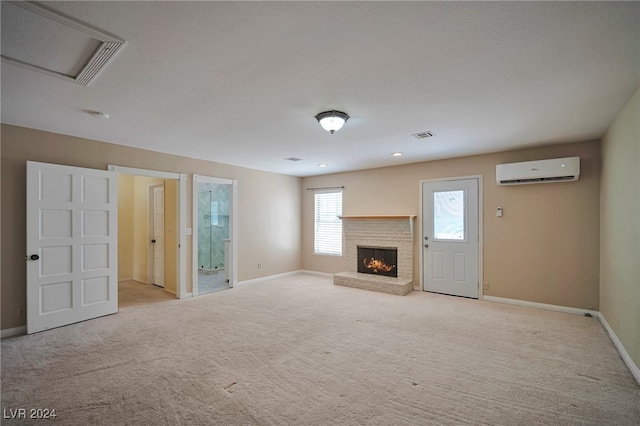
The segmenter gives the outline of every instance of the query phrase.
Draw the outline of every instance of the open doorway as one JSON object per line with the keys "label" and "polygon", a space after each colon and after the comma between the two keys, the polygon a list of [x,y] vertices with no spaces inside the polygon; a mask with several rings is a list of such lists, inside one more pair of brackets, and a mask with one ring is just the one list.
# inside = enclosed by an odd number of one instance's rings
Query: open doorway
{"label": "open doorway", "polygon": [[226,179],[194,175],[193,188],[193,223],[194,227],[193,250],[193,296],[211,293],[232,288],[236,280],[236,238],[237,232],[236,225],[237,181]]}
{"label": "open doorway", "polygon": [[121,307],[159,302],[184,297],[184,277],[180,274],[185,268],[180,266],[184,259],[181,247],[183,236],[180,230],[184,228],[181,224],[185,202],[183,198],[186,176],[173,173],[109,166],[110,170],[118,172],[119,203],[118,208],[118,273],[119,303]]}
{"label": "open doorway", "polygon": [[143,176],[120,174],[118,178],[118,264],[119,306],[123,307],[157,302],[175,298],[177,281],[176,270],[176,200],[175,181]]}

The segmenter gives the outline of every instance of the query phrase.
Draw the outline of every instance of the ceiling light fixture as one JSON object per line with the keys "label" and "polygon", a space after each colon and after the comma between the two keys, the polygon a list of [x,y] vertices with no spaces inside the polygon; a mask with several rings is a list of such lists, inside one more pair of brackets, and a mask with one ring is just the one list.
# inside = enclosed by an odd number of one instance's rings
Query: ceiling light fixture
{"label": "ceiling light fixture", "polygon": [[395,152],[391,154],[391,155],[395,157],[401,156],[404,154],[401,152]]}
{"label": "ceiling light fixture", "polygon": [[318,167],[324,168],[327,167],[327,164],[320,163],[322,164],[318,164]]}
{"label": "ceiling light fixture", "polygon": [[318,121],[322,127],[324,129],[332,134],[336,131],[341,129],[349,118],[349,117],[346,113],[339,111],[334,110],[330,111],[327,111],[320,113],[315,117]]}

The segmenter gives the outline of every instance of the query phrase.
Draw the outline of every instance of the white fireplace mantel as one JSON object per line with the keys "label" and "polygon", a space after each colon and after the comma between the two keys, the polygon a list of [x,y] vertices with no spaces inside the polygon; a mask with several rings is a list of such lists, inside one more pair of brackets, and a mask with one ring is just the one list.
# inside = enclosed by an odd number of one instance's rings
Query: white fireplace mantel
{"label": "white fireplace mantel", "polygon": [[406,219],[407,220],[411,220],[415,219],[416,215],[345,215],[337,217],[340,219],[345,220],[402,220]]}

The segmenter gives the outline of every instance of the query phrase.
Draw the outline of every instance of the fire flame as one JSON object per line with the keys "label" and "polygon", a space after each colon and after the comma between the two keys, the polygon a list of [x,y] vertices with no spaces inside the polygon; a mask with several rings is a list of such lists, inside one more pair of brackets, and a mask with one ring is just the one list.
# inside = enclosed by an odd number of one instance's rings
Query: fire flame
{"label": "fire flame", "polygon": [[376,273],[379,271],[389,272],[395,268],[395,265],[387,265],[384,261],[384,259],[379,259],[371,258],[370,260],[367,258],[363,258],[363,263],[365,267],[372,270]]}

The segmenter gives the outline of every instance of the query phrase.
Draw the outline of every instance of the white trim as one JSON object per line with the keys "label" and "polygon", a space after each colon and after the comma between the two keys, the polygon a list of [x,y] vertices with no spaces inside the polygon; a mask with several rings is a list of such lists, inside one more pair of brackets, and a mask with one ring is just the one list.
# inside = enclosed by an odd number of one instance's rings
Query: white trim
{"label": "white trim", "polygon": [[126,174],[138,176],[142,176],[158,178],[180,180],[184,177],[186,180],[186,175],[173,172],[169,172],[163,171],[120,166],[109,164],[106,170],[115,172],[121,174]]}
{"label": "white trim", "polygon": [[547,304],[516,299],[505,298],[486,295],[481,299],[484,301],[501,303],[547,310],[558,312],[580,315],[588,313],[595,317],[599,313],[593,310],[576,308],[557,305]]}
{"label": "white trim", "polygon": [[250,284],[254,284],[280,278],[297,274],[301,272],[300,270],[295,270],[297,271],[294,271],[278,274],[263,277],[237,282],[237,286],[242,286]]}
{"label": "white trim", "polygon": [[508,304],[526,307],[535,308],[570,314],[583,315],[588,313],[599,320],[621,357],[623,361],[640,386],[640,370],[626,350],[622,343],[608,323],[606,319],[602,313],[598,311],[555,305],[527,301],[515,299],[504,298],[493,296],[484,296],[481,300],[492,302]]}
{"label": "white trim", "polygon": [[484,280],[483,276],[484,272],[483,265],[483,248],[484,234],[483,230],[484,226],[483,219],[484,221],[483,212],[483,175],[477,175],[478,183],[478,255],[478,275],[478,286],[479,288],[478,299],[482,301],[484,288],[483,284]]}
{"label": "white trim", "polygon": [[186,257],[186,237],[185,233],[186,223],[186,203],[187,198],[186,179],[187,175],[178,173],[153,170],[119,166],[109,164],[106,170],[122,174],[128,174],[138,176],[156,177],[157,178],[178,180],[177,196],[178,202],[178,209],[177,220],[179,228],[176,273],[177,278],[176,287],[176,297],[181,298],[186,298],[186,278],[187,274]]}
{"label": "white trim", "polygon": [[298,270],[297,272],[301,273],[306,274],[324,277],[327,278],[333,278],[334,276],[334,274],[316,271],[308,270]]}
{"label": "white trim", "polygon": [[610,339],[613,343],[620,355],[623,361],[639,385],[640,385],[640,368],[636,365],[631,357],[613,330],[608,323],[604,315],[600,312],[596,312],[596,315],[605,329]]}
{"label": "white trim", "polygon": [[[424,261],[423,244],[422,240],[423,236],[423,219],[424,215],[423,208],[423,184],[426,183],[463,180],[474,179],[478,179],[478,260],[478,300],[483,300],[483,284],[484,280],[483,259],[483,250],[484,252],[483,241],[484,236],[483,229],[483,175],[468,175],[470,176],[449,177],[443,178],[425,179],[419,180],[419,214],[416,219],[418,228],[418,243],[420,260],[419,261],[419,276],[417,280],[414,279],[414,282],[419,284],[417,290],[424,291]],[[415,283],[414,290],[416,290]]]}
{"label": "white trim", "polygon": [[24,326],[20,326],[7,329],[0,330],[0,339],[1,339],[22,335],[26,335],[27,329],[26,325],[22,325]]}
{"label": "white trim", "polygon": [[193,297],[193,293],[191,292],[189,292],[184,294],[186,295],[182,298],[191,298]]}
{"label": "white trim", "polygon": [[192,297],[198,297],[198,197],[198,182],[205,182],[217,184],[231,185],[231,195],[229,236],[231,253],[230,254],[229,286],[232,288],[238,284],[237,278],[238,246],[238,181],[234,179],[212,177],[193,174],[192,179],[192,278]]}

